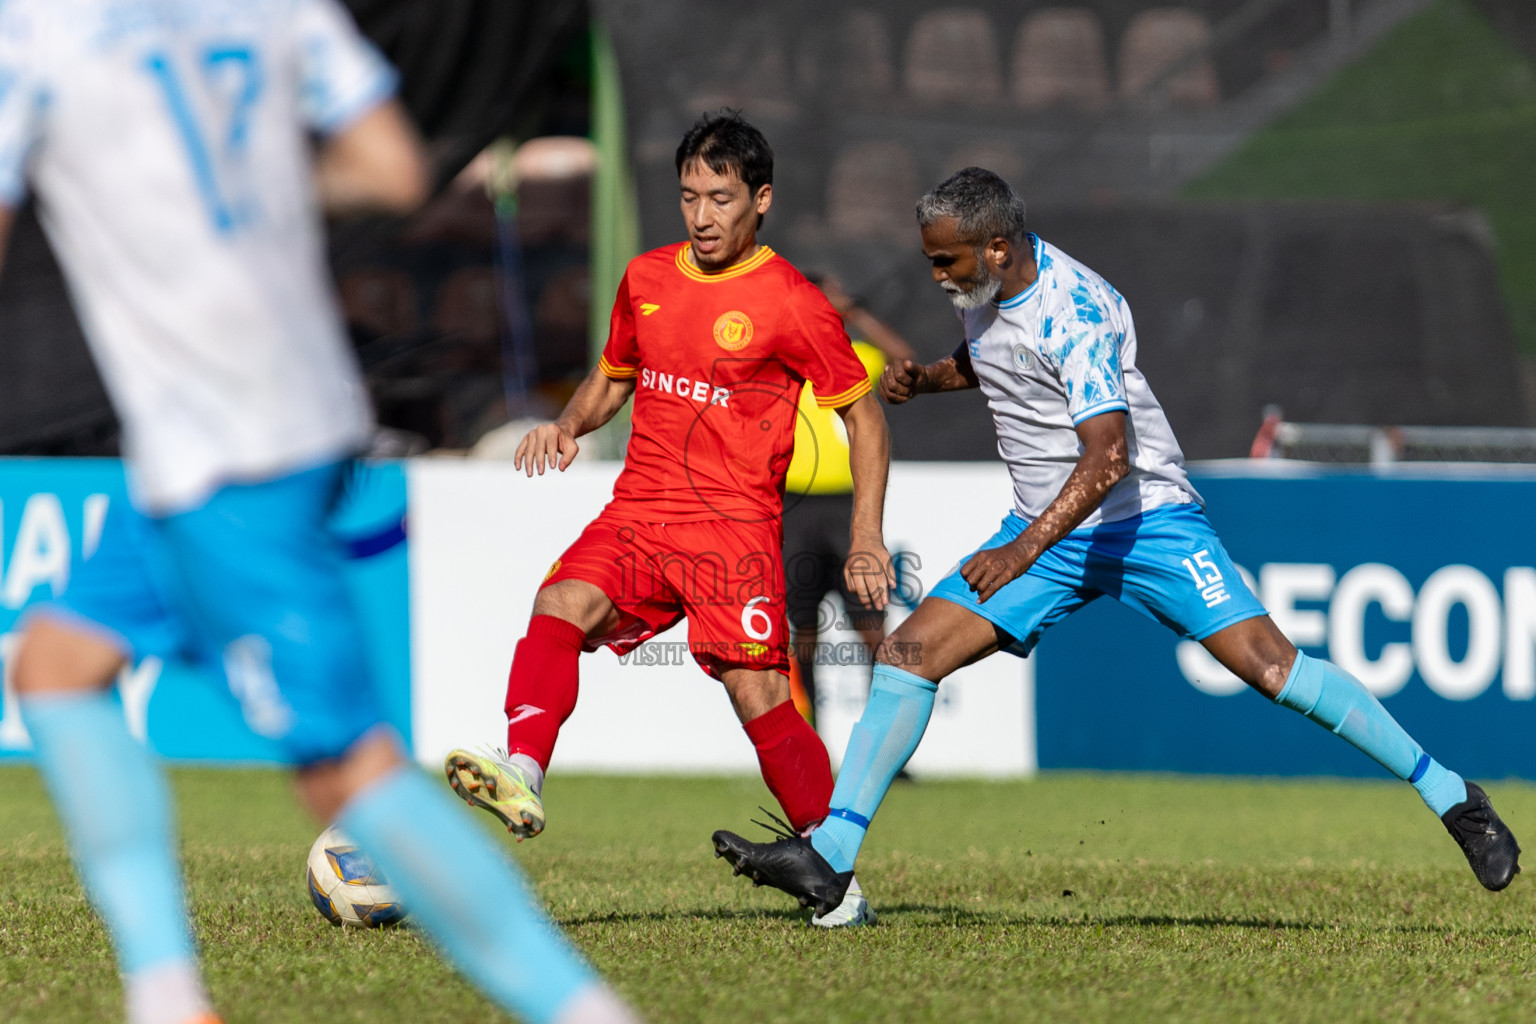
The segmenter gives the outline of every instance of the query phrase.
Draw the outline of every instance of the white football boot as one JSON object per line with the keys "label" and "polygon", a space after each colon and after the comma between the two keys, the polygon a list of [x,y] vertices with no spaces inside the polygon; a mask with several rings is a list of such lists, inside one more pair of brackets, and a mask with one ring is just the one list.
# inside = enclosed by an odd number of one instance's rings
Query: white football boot
{"label": "white football boot", "polygon": [[826,915],[813,915],[810,921],[811,925],[823,928],[854,927],[873,925],[877,922],[877,915],[863,893],[855,877],[850,884],[842,902],[839,906]]}

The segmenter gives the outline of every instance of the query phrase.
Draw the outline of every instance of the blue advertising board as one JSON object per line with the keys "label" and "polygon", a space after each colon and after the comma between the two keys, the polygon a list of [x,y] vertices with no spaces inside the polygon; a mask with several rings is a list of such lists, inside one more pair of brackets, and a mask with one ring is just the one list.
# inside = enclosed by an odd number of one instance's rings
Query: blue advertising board
{"label": "blue advertising board", "polygon": [[[1208,469],[1192,474],[1224,544],[1282,630],[1307,654],[1330,659],[1358,676],[1431,755],[1465,776],[1536,778],[1536,483],[1530,471],[1447,473],[1407,468],[1379,473],[1304,471],[1263,474],[1253,467],[1231,472]],[[1222,671],[1202,649],[1108,599],[1100,599],[1047,633],[1036,653],[1036,714],[1039,767],[1256,774],[1385,776],[1384,770],[1343,741],[1253,692]]]}
{"label": "blue advertising board", "polygon": [[[31,743],[18,713],[9,670],[19,638],[18,626],[31,605],[66,594],[72,571],[94,555],[108,508],[127,499],[121,463],[106,459],[0,459],[0,663],[6,668],[3,703],[0,707],[0,759],[28,756]],[[362,617],[368,649],[357,654],[370,660],[389,720],[410,741],[410,645],[407,554],[404,529],[407,488],[401,464],[359,464],[333,517],[332,525],[348,552],[347,585]],[[118,687],[130,729],[167,757],[193,760],[280,761],[274,745],[249,731],[221,673],[201,665],[147,658],[123,672]]]}

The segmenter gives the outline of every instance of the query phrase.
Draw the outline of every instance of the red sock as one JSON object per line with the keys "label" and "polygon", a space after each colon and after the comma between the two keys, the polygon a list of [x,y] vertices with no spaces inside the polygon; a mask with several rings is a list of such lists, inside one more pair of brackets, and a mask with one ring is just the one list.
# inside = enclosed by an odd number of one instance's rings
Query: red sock
{"label": "red sock", "polygon": [[577,625],[550,615],[536,615],[531,620],[526,636],[517,644],[509,677],[505,705],[508,722],[508,753],[523,753],[535,759],[541,767],[547,769],[559,731],[574,709],[578,691],[578,659],[583,649],[585,634]]}
{"label": "red sock", "polygon": [[792,701],[786,701],[766,713],[746,723],[744,727],[757,752],[764,780],[784,811],[791,825],[799,832],[819,822],[828,814],[833,782],[828,754],[820,738],[797,710]]}

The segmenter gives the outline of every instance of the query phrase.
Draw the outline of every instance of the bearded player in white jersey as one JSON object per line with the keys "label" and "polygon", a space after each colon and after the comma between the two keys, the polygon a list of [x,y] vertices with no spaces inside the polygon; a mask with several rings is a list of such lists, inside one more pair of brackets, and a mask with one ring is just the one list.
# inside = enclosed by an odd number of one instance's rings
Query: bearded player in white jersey
{"label": "bearded player in white jersey", "polygon": [[1024,202],[999,176],[974,166],[961,171],[923,196],[916,206],[924,253],[961,317],[966,340],[949,358],[924,366],[908,360],[888,366],[879,384],[884,399],[895,405],[925,393],[981,388],[993,413],[1000,452],[1013,478],[1014,504],[998,533],[939,583],[880,651],[868,705],[850,738],[826,821],[807,838],[795,834],[758,845],[726,831],[714,833],[716,852],[758,883],[774,885],[824,914],[841,900],[866,830],[892,780],[916,748],[929,720],[939,682],[954,670],[999,651],[1025,656],[1049,626],[1105,594],[1203,644],[1217,660],[1261,694],[1336,733],[1412,785],[1459,843],[1481,885],[1499,891],[1518,873],[1519,846],[1482,791],[1429,757],[1362,684],[1336,666],[1296,651],[1247,588],[1207,520],[1165,416],[1136,365],[1136,338],[1127,302],[1102,277],[1024,229]]}
{"label": "bearded player in white jersey", "polygon": [[109,929],[124,979],[129,1024],[189,1024],[216,1020],[199,971],[179,878],[169,796],[159,765],[129,734],[111,686],[128,659],[183,652],[224,668],[251,728],[276,742],[296,766],[299,796],[319,819],[338,822],[375,858],[431,939],[499,1005],[537,1023],[635,1020],[553,928],[485,835],[415,770],[382,713],[354,609],[340,577],[340,549],[324,525],[347,462],[367,439],[371,414],[328,282],[319,209],[408,211],[426,196],[426,169],[419,145],[393,95],[396,76],[335,0],[10,0],[0,7],[0,249],[30,182],[90,344],[121,420],[133,508],[112,508],[97,553],[75,572],[66,597],[30,615],[16,669],[21,711],[88,895]]}

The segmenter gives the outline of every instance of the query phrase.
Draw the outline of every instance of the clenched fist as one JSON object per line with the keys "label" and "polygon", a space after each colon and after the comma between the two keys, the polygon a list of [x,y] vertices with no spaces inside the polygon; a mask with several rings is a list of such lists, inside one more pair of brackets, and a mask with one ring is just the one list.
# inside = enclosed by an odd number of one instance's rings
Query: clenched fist
{"label": "clenched fist", "polygon": [[903,359],[893,361],[886,366],[879,380],[879,393],[886,402],[893,405],[903,403],[919,393],[925,381],[925,366],[913,360]]}

